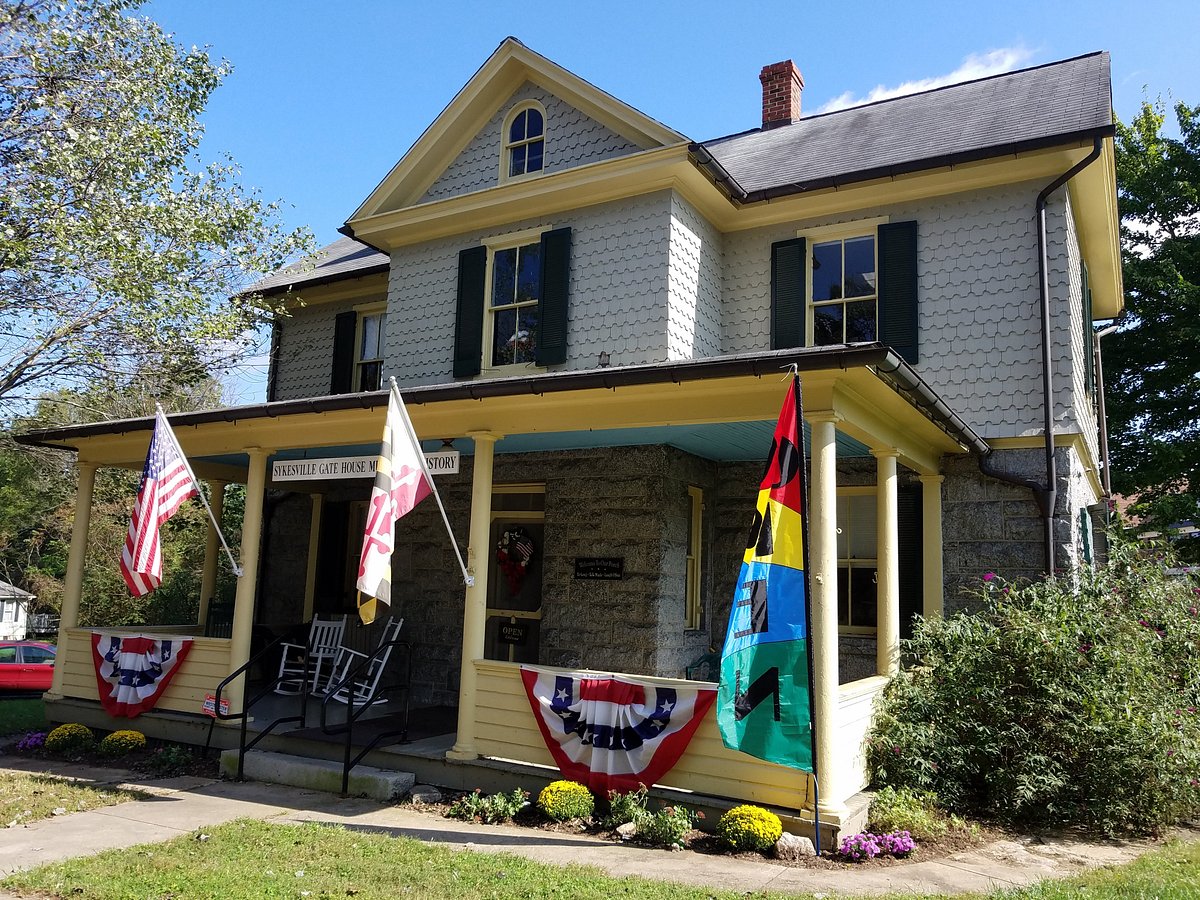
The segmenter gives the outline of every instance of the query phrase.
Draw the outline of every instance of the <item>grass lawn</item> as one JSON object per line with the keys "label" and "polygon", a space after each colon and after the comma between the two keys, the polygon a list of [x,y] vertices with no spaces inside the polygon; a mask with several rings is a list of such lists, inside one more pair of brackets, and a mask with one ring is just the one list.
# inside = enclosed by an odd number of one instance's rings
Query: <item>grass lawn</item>
{"label": "grass lawn", "polygon": [[0,830],[7,826],[20,825],[52,816],[57,809],[64,810],[58,814],[88,810],[110,806],[143,796],[138,792],[97,787],[82,783],[47,776],[13,772],[0,772]]}
{"label": "grass lawn", "polygon": [[[743,894],[629,878],[614,879],[586,867],[559,868],[508,855],[457,851],[412,840],[319,825],[284,825],[239,821],[200,832],[163,844],[110,852],[11,876],[0,884],[9,889],[40,891],[74,900],[163,897],[179,900],[255,900],[259,898],[350,897],[360,900],[391,898],[546,898],[619,897],[634,900],[734,900]],[[992,900],[1123,900],[1135,898],[1192,898],[1200,896],[1200,844],[1177,844],[1151,854],[1126,868],[1102,871],[1053,885],[991,894]]]}
{"label": "grass lawn", "polygon": [[0,698],[0,736],[11,735],[22,735],[26,732],[45,729],[47,725],[44,712],[44,701],[39,698],[20,699]]}

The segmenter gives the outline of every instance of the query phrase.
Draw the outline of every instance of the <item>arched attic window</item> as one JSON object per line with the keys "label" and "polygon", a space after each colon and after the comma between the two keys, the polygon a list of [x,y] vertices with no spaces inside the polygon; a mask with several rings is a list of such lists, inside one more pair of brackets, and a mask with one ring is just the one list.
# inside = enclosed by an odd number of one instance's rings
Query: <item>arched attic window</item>
{"label": "arched attic window", "polygon": [[544,165],[545,112],[541,105],[531,100],[514,107],[507,118],[504,130],[502,160],[502,178],[517,178],[542,172]]}

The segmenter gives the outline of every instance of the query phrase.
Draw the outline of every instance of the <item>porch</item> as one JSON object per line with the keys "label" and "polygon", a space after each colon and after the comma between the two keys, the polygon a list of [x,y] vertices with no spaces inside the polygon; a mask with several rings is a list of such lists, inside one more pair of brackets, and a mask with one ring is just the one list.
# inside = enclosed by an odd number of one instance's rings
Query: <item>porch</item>
{"label": "porch", "polygon": [[[489,659],[489,622],[498,616],[488,582],[497,580],[492,564],[498,471],[521,461],[562,461],[557,502],[572,510],[570,453],[586,448],[659,446],[747,474],[750,498],[783,394],[778,367],[793,363],[801,368],[811,460],[809,568],[812,580],[815,726],[822,820],[836,826],[852,819],[851,798],[867,784],[861,747],[875,699],[897,667],[901,622],[901,550],[898,492],[900,466],[919,493],[908,527],[924,536],[917,556],[916,611],[935,616],[942,607],[940,457],[986,446],[887,348],[872,346],[835,351],[824,349],[417,388],[405,392],[416,431],[425,440],[453,439],[470,459],[469,480],[459,485],[457,513],[476,584],[462,592],[444,570],[415,601],[454,621],[437,625],[458,644],[445,676],[458,710],[452,737],[434,734],[411,745],[378,748],[363,761],[378,765],[391,753],[421,780],[465,789],[553,776],[550,759],[522,691],[515,662]],[[229,639],[197,638],[194,653],[156,710],[138,721],[159,720],[176,733],[208,727],[197,711],[219,680],[250,658],[252,631],[271,601],[260,594],[264,496],[271,486],[270,461],[314,452],[343,455],[378,440],[386,393],[342,396],[172,417],[180,442],[200,474],[217,487],[234,480],[247,484],[239,578]],[[674,684],[696,646],[720,645],[744,537],[737,519],[749,516],[751,506],[736,499],[710,515],[724,528],[701,560],[687,552],[686,529],[665,513],[644,541],[667,549],[651,560],[643,586],[623,585],[646,595],[638,606],[584,607],[580,626],[552,634],[557,646],[579,648],[567,669],[623,670],[640,682]],[[97,696],[85,631],[77,627],[81,567],[94,471],[100,465],[140,466],[151,424],[137,420],[39,433],[24,439],[80,451],[80,491],[63,614],[63,660],[48,698],[54,719],[75,721]],[[666,791],[774,806],[798,822],[812,818],[813,778],[724,749],[711,713],[663,786]],[[874,664],[869,676],[839,685],[839,581],[841,571],[838,500],[848,453],[858,460],[858,490],[878,516],[871,570]],[[288,593],[308,616],[319,602],[316,551],[329,486],[315,481],[306,488],[311,498],[306,562],[293,564],[302,589]],[[579,607],[604,594],[572,588],[568,559],[606,555],[561,548],[545,584],[566,586],[552,599],[562,609]],[[700,631],[684,627],[687,567],[710,571]],[[601,523],[577,509],[592,528],[580,531],[585,546],[600,546],[627,519],[616,509]],[[640,661],[625,652],[626,627],[643,630],[656,649]],[[321,756],[330,746],[291,732],[269,738]],[[216,534],[210,538],[201,598],[209,597],[216,560]],[[231,708],[241,709],[242,686],[233,685]],[[553,665],[545,643],[538,665]],[[680,509],[690,496],[681,480]],[[234,735],[216,729],[227,746]]]}

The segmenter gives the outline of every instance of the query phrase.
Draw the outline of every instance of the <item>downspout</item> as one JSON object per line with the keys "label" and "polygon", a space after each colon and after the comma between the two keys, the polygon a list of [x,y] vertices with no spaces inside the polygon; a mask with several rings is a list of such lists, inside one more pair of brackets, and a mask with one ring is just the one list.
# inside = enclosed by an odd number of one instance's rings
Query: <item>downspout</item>
{"label": "downspout", "polygon": [[1053,575],[1055,568],[1054,514],[1057,496],[1056,487],[1057,476],[1055,456],[1053,420],[1053,384],[1050,330],[1051,326],[1047,248],[1046,208],[1049,196],[1065,184],[1099,157],[1103,146],[1103,136],[1096,135],[1092,152],[1041,190],[1037,198],[1035,209],[1038,243],[1039,291],[1041,326],[1043,384],[1045,475],[1044,483],[1012,475],[995,468],[990,453],[979,458],[979,467],[983,473],[1009,483],[1026,487],[1032,490],[1043,518],[1044,544],[1046,563],[1046,575]]}
{"label": "downspout", "polygon": [[1114,324],[1104,328],[1094,334],[1094,355],[1096,378],[1098,429],[1102,469],[1101,474],[1104,497],[1106,504],[1112,498],[1109,452],[1107,434],[1107,420],[1101,348],[1101,339],[1117,330],[1118,326]]}

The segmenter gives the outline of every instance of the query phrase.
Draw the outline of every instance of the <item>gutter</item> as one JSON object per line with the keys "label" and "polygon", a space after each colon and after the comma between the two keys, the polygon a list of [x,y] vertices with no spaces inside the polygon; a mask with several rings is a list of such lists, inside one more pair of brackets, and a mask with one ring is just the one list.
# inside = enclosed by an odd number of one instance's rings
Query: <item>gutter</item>
{"label": "gutter", "polygon": [[[802,348],[609,369],[595,369],[555,374],[488,379],[409,388],[402,393],[407,405],[512,396],[539,395],[598,388],[614,389],[619,387],[753,375],[757,377],[778,376],[782,369],[795,365],[800,372],[871,367],[876,375],[917,407],[952,439],[979,455],[990,452],[990,446],[963,420],[955,414],[903,359],[887,346],[876,342],[835,348]],[[388,404],[388,390],[282,401],[170,415],[171,425],[178,427],[354,409],[383,408]],[[13,436],[18,444],[76,450],[71,442],[88,437],[152,430],[155,419],[148,417],[41,430]]]}
{"label": "gutter", "polygon": [[1054,514],[1057,498],[1057,473],[1055,455],[1053,417],[1053,401],[1054,397],[1051,349],[1051,334],[1046,209],[1049,196],[1064,185],[1098,158],[1102,151],[1104,135],[1096,134],[1092,151],[1083,159],[1042,189],[1037,198],[1035,209],[1038,242],[1039,290],[1041,321],[1045,482],[1041,483],[1005,472],[997,468],[989,453],[979,457],[979,468],[985,475],[1032,490],[1042,516],[1045,557],[1045,575],[1052,576],[1055,570]]}
{"label": "gutter", "polygon": [[1097,141],[1115,135],[1115,125],[1106,125],[1097,128],[952,153],[829,176],[823,176],[751,191],[745,190],[703,143],[691,143],[688,148],[695,164],[709,175],[729,196],[732,202],[738,206],[826,189],[838,189],[862,182],[896,177],[939,168],[950,168],[970,162],[1016,155],[1087,140]]}

